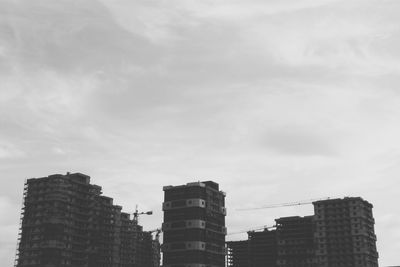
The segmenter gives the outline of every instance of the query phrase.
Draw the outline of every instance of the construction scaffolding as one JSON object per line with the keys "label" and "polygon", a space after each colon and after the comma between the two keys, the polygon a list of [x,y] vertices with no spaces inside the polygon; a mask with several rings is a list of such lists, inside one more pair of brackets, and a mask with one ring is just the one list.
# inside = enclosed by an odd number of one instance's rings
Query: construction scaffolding
{"label": "construction scaffolding", "polygon": [[153,256],[146,257],[141,248],[147,244],[151,247],[153,239],[146,238],[141,226],[126,213],[121,212],[122,207],[113,204],[113,199],[102,195],[101,187],[90,183],[90,177],[79,173],[69,174],[64,175],[57,174],[46,177],[27,179],[24,190],[24,206],[22,214],[21,234],[15,266],[20,267],[28,266],[33,267],[62,267],[66,266],[83,267],[147,267]]}

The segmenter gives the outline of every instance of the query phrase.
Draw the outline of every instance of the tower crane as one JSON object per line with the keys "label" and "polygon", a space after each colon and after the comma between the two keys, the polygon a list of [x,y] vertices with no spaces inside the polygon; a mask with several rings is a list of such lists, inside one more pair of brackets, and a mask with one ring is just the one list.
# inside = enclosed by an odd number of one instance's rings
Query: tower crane
{"label": "tower crane", "polygon": [[255,210],[262,209],[275,208],[284,207],[295,206],[311,204],[316,201],[328,200],[332,198],[329,197],[324,197],[326,198],[312,199],[295,202],[290,202],[274,204],[259,207],[247,208],[242,208],[236,210],[238,211]]}
{"label": "tower crane", "polygon": [[262,226],[246,230],[244,230],[236,232],[229,233],[226,235],[234,235],[238,234],[254,232],[256,231],[268,229],[268,230],[271,229],[275,229],[276,227],[275,225],[271,226],[263,225],[265,226]]}
{"label": "tower crane", "polygon": [[153,213],[153,211],[141,212],[138,211],[138,205],[136,205],[135,212],[133,214],[133,221],[135,221],[138,225],[139,219],[139,215],[152,215]]}

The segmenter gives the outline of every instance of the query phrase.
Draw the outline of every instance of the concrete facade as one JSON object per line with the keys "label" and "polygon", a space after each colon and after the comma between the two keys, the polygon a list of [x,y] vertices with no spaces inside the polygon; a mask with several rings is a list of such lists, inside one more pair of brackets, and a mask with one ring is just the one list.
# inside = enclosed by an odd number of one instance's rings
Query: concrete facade
{"label": "concrete facade", "polygon": [[227,261],[227,266],[244,267],[248,267],[250,266],[249,245],[249,241],[247,240],[243,240],[239,241],[230,241],[226,243],[227,245],[227,256],[226,263]]}
{"label": "concrete facade", "polygon": [[220,191],[217,183],[210,181],[204,182],[196,182],[178,186],[164,186],[164,201],[163,205],[164,217],[163,229],[164,235],[164,241],[162,246],[164,267],[224,267],[226,250],[225,247],[225,237],[226,233],[225,220],[226,213],[225,206],[225,193]]}
{"label": "concrete facade", "polygon": [[277,242],[277,230],[271,230],[265,229],[262,231],[252,231],[248,232],[249,252],[249,262],[251,267],[258,267],[271,266],[275,264],[277,260],[278,253],[276,244]]}
{"label": "concrete facade", "polygon": [[129,214],[121,212],[122,207],[113,204],[113,199],[102,195],[101,187],[90,183],[90,177],[81,173],[68,174],[64,175],[57,174],[46,177],[28,179],[25,184],[24,193],[24,201],[16,266],[21,267],[27,266],[34,267],[62,267],[66,266],[83,267],[145,267],[149,266],[137,247],[146,243],[139,238],[143,233],[142,229],[135,221],[131,220]]}
{"label": "concrete facade", "polygon": [[339,266],[356,267],[378,267],[378,255],[376,247],[376,236],[374,232],[374,220],[372,212],[373,205],[359,197],[347,197],[343,199],[334,199],[314,202],[314,221],[315,229],[314,234],[316,246],[316,255],[318,266],[325,267],[335,267]]}
{"label": "concrete facade", "polygon": [[[250,267],[260,266],[281,267],[378,267],[378,255],[376,247],[376,236],[374,232],[374,221],[371,204],[359,197],[348,197],[341,199],[332,199],[313,202],[315,215],[302,217],[295,216],[276,219],[275,231],[249,232],[249,239],[244,241],[228,242],[228,267],[242,267],[244,262]],[[258,241],[254,242],[257,235]]]}
{"label": "concrete facade", "polygon": [[276,234],[278,257],[277,256],[276,266],[281,267],[314,267],[315,265],[314,249],[313,220],[313,216],[306,216],[304,217],[294,216],[292,217],[287,217],[276,219]]}

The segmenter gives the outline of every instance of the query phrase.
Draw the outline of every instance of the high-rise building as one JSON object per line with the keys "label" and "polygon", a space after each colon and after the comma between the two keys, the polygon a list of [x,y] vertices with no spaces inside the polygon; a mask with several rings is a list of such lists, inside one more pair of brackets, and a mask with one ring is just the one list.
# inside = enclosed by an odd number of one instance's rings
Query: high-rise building
{"label": "high-rise building", "polygon": [[372,205],[359,197],[347,197],[343,199],[335,199],[323,200],[314,202],[315,215],[302,217],[295,216],[276,219],[276,229],[268,232],[249,232],[249,239],[244,241],[228,242],[228,267],[240,267],[247,262],[247,266],[294,267],[378,267],[378,254],[376,248],[376,237],[374,231],[374,220],[372,214]]}
{"label": "high-rise building", "polygon": [[136,221],[132,220],[129,213],[121,212],[121,245],[120,254],[121,260],[120,262],[123,267],[133,266],[137,266],[137,260],[138,250],[137,246],[138,235],[139,229]]}
{"label": "high-rise building", "polygon": [[159,235],[161,231],[161,228],[159,232],[158,230],[156,234],[156,239],[152,239],[151,241],[152,245],[152,253],[150,263],[148,266],[151,267],[158,267],[160,266],[161,256],[161,248],[159,240]]}
{"label": "high-rise building", "polygon": [[211,181],[204,182],[196,182],[178,186],[166,186],[163,188],[165,196],[163,206],[164,214],[163,233],[164,231],[162,248],[163,254],[163,267],[224,267],[226,250],[225,247],[225,237],[226,233],[225,220],[226,213],[225,206],[225,193],[219,190],[219,185]]}
{"label": "high-rise building", "polygon": [[27,266],[34,267],[62,267],[66,266],[81,267],[145,267],[149,266],[137,264],[139,256],[136,250],[141,241],[136,237],[143,232],[141,226],[137,225],[137,221],[130,219],[129,214],[121,212],[122,207],[113,204],[113,199],[102,195],[101,187],[90,183],[90,177],[80,173],[68,174],[64,175],[57,174],[46,177],[28,179],[25,184],[24,193],[24,205],[22,213],[21,229],[16,266],[21,267]]}
{"label": "high-rise building", "polygon": [[248,231],[248,240],[227,242],[228,254],[228,267],[279,267],[314,267],[313,263],[313,243],[312,220],[312,216],[304,217],[295,216],[276,219],[276,225],[273,230],[268,230],[273,227],[264,228],[263,231]]}
{"label": "high-rise building", "polygon": [[160,265],[160,245],[158,239],[153,239],[152,236],[152,232],[140,231],[138,235],[137,250],[137,265],[134,266],[147,267],[159,267]]}
{"label": "high-rise building", "polygon": [[247,240],[242,240],[240,241],[232,241],[226,242],[227,246],[227,266],[230,267],[249,267],[250,265],[249,248],[249,241]]}
{"label": "high-rise building", "polygon": [[154,239],[152,237],[152,232],[143,231],[143,227],[137,223],[137,219],[131,219],[130,214],[122,212],[121,215],[121,231],[120,238],[121,236],[120,257],[121,261],[120,266],[123,267],[160,267],[160,246],[158,238]]}
{"label": "high-rise building", "polygon": [[334,199],[314,202],[314,219],[315,229],[314,234],[316,245],[316,255],[318,266],[325,267],[334,267],[338,266],[355,267],[378,267],[378,255],[376,247],[376,236],[374,232],[374,220],[372,212],[373,205],[359,197],[347,197],[343,199]]}
{"label": "high-rise building", "polygon": [[295,216],[291,217],[285,217],[274,220],[276,221],[277,248],[278,254],[276,264],[279,267],[315,267],[314,250],[313,216],[307,216],[303,217]]}
{"label": "high-rise building", "polygon": [[248,232],[249,251],[249,255],[250,259],[249,262],[251,267],[255,267],[274,266],[276,262],[277,258],[277,249],[276,242],[277,234],[276,230],[269,230],[266,228],[262,231],[252,231]]}

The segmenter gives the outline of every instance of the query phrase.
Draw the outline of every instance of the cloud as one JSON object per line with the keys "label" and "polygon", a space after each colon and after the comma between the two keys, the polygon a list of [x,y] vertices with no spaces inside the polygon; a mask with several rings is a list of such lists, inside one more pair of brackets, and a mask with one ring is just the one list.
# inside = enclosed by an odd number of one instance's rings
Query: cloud
{"label": "cloud", "polygon": [[326,156],[330,156],[334,154],[334,151],[329,140],[324,140],[325,138],[317,135],[311,132],[305,132],[294,127],[288,129],[278,130],[274,132],[267,133],[266,138],[266,143],[269,148],[279,153],[294,155]]}
{"label": "cloud", "polygon": [[12,144],[10,144],[0,143],[0,159],[17,158],[23,157],[24,156],[24,152],[23,152],[17,148]]}
{"label": "cloud", "polygon": [[95,71],[106,70],[111,71],[116,68],[123,68],[126,61],[137,64],[146,65],[154,61],[157,52],[145,39],[127,32],[117,25],[112,17],[104,6],[95,0],[83,1],[73,4],[67,1],[52,1],[42,0],[34,3],[23,1],[9,1],[3,2],[3,13],[0,26],[6,30],[2,36],[3,50],[3,55],[7,55],[9,62],[13,67],[32,71],[45,68],[64,72]]}

